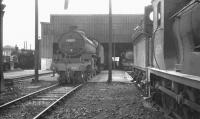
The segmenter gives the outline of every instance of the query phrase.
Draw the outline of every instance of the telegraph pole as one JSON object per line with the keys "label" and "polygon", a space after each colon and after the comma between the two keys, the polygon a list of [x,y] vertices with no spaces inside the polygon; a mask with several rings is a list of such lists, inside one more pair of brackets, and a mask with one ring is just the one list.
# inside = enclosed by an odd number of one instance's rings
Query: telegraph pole
{"label": "telegraph pole", "polygon": [[112,43],[113,47],[112,45],[113,49],[113,55],[114,59],[113,68],[111,69],[115,70],[116,68],[115,64],[116,66],[116,59],[115,52],[115,48],[116,44],[115,43],[115,38],[113,34],[113,38],[114,37],[112,41],[113,41],[113,45]]}
{"label": "telegraph pole", "polygon": [[2,4],[2,0],[0,0],[0,84],[1,82],[0,87],[0,94],[4,89],[4,83],[3,68],[3,54],[2,56],[3,48],[3,19],[4,11],[3,11],[5,7],[5,6],[6,5]]}
{"label": "telegraph pole", "polygon": [[109,67],[108,78],[107,82],[110,83],[112,82],[112,0],[109,0],[109,58],[108,56],[109,63]]}
{"label": "telegraph pole", "polygon": [[34,55],[35,57],[35,63],[34,61],[35,65],[34,63],[35,67],[35,80],[34,78],[33,82],[38,82],[38,74],[39,60],[39,48],[38,33],[38,0],[35,0],[35,51]]}

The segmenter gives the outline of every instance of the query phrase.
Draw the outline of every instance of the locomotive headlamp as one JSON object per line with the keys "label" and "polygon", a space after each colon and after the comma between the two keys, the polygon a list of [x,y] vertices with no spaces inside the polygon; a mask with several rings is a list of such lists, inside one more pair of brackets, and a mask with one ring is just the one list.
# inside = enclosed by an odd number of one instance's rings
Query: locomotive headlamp
{"label": "locomotive headlamp", "polygon": [[66,39],[66,42],[71,42],[69,43],[74,42],[77,40],[75,39]]}

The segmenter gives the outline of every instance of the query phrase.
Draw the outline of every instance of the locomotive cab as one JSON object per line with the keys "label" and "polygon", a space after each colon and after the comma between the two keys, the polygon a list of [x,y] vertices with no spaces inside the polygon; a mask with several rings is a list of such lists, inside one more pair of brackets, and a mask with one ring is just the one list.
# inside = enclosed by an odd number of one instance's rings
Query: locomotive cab
{"label": "locomotive cab", "polygon": [[[193,0],[190,1],[186,0],[153,0],[152,5],[153,3],[154,12],[153,35],[152,37],[153,41],[153,62],[153,67],[156,67],[160,69],[167,70],[174,70],[187,74],[200,76],[200,71],[197,69],[200,67],[200,63],[196,62],[200,60],[200,53],[199,55],[200,47],[200,38],[199,34],[200,28],[200,22],[199,24],[200,19],[199,14],[200,10],[200,6],[198,2],[199,1]],[[187,3],[190,2],[189,4]]]}
{"label": "locomotive cab", "polygon": [[199,14],[200,10],[200,6],[198,2],[199,1],[191,1],[190,3],[178,12],[174,14],[174,15],[170,18],[174,20],[174,23],[173,30],[177,40],[178,40],[180,55],[180,60],[179,64],[180,70],[183,74],[184,73],[192,75],[200,76],[200,70],[199,72],[200,63],[197,61],[200,61],[200,21],[200,16]]}

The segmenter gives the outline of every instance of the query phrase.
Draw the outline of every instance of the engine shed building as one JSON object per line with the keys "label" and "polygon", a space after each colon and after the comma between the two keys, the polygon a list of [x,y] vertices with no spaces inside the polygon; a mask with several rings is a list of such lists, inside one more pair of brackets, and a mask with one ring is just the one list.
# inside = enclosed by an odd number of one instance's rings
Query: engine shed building
{"label": "engine shed building", "polygon": [[[40,46],[41,62],[41,69],[49,69],[52,61],[53,51],[53,43],[57,41],[62,34],[67,32],[68,31],[70,26],[76,26],[81,30],[85,32],[87,37],[90,39],[94,39],[98,41],[103,45],[104,49],[104,57],[105,65],[108,64],[108,53],[109,31],[109,18],[107,14],[89,15],[75,15],[77,14],[69,15],[62,15],[58,14],[60,15],[51,15],[50,18],[50,23],[44,22],[41,23],[41,42]],[[113,21],[112,25],[113,33],[113,50],[115,46],[115,54],[112,55],[118,57],[122,54],[121,53],[128,50],[132,50],[133,47],[131,38],[133,31],[134,28],[140,23],[143,18],[143,15],[137,14],[124,14],[116,15],[118,14],[114,15],[113,15],[112,19]]]}

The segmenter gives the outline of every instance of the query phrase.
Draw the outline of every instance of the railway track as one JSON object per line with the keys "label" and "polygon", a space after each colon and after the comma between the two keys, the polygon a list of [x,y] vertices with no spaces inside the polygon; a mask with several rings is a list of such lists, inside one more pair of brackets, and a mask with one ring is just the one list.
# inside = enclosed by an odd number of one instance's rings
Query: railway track
{"label": "railway track", "polygon": [[83,85],[81,84],[77,86],[60,86],[56,84],[55,85],[45,88],[27,95],[12,101],[0,106],[0,118],[17,118],[22,119],[29,118],[38,119],[42,117],[47,113],[50,112],[53,107],[54,107],[65,98],[72,94]]}

